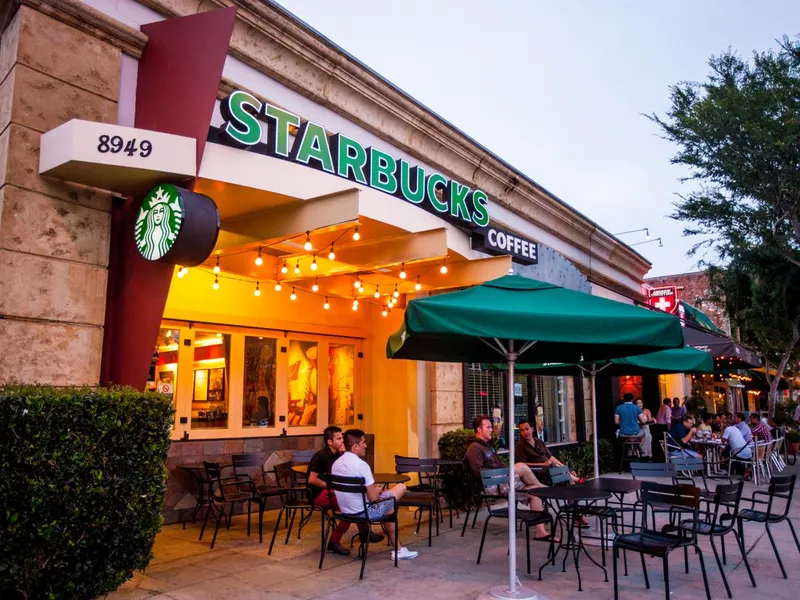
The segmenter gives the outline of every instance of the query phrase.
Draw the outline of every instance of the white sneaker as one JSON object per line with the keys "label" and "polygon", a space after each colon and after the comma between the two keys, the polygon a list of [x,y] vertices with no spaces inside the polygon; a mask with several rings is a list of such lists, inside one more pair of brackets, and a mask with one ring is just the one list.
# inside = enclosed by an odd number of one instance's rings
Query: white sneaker
{"label": "white sneaker", "polygon": [[[397,560],[409,559],[413,559],[418,556],[418,552],[409,550],[405,547],[400,547],[397,553]],[[392,550],[390,553],[390,558],[393,562],[395,559],[395,552]]]}

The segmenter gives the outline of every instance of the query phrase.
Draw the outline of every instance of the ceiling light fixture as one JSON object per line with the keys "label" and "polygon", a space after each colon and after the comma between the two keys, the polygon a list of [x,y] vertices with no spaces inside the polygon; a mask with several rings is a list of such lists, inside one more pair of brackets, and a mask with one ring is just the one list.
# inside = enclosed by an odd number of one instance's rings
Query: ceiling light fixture
{"label": "ceiling light fixture", "polygon": [[352,237],[353,240],[356,241],[360,240],[360,237],[359,226],[356,226]]}
{"label": "ceiling light fixture", "polygon": [[218,290],[220,286],[217,275],[216,277],[215,275],[215,279],[212,285],[212,289],[216,291],[217,290]]}
{"label": "ceiling light fixture", "polygon": [[296,292],[294,286],[292,289],[292,294],[291,292],[290,299],[294,302],[297,298]]}
{"label": "ceiling light fixture", "polygon": [[311,251],[313,247],[310,238],[310,233],[308,230],[306,233],[306,239],[303,247],[305,251]]}
{"label": "ceiling light fixture", "polygon": [[323,306],[324,309],[327,310],[330,308],[330,303],[329,305],[328,297],[326,297]]}
{"label": "ceiling light fixture", "polygon": [[254,295],[257,297],[258,297],[262,294],[261,293],[259,286],[259,282],[257,282],[256,287],[254,291]]}
{"label": "ceiling light fixture", "polygon": [[281,273],[283,274],[287,274],[288,272],[288,266],[286,261],[285,260],[281,268]]}
{"label": "ceiling light fixture", "polygon": [[310,267],[312,271],[316,271],[318,267],[316,260],[316,257],[314,256],[311,264]]}
{"label": "ceiling light fixture", "polygon": [[404,263],[402,263],[401,268],[401,272],[400,270],[399,277],[402,279],[406,279],[407,275],[406,271],[405,270]]}
{"label": "ceiling light fixture", "polygon": [[213,266],[213,271],[216,275],[217,274],[220,272],[220,259],[218,255],[216,258],[216,263],[214,267]]}
{"label": "ceiling light fixture", "polygon": [[314,283],[312,286],[312,291],[314,292],[318,292],[319,290],[318,281],[316,277]]}
{"label": "ceiling light fixture", "polygon": [[263,260],[261,250],[259,247],[257,256],[255,260],[255,264],[258,266],[262,266],[263,264]]}
{"label": "ceiling light fixture", "polygon": [[336,256],[334,250],[334,245],[332,242],[328,255],[328,259],[332,261],[335,260]]}
{"label": "ceiling light fixture", "polygon": [[447,258],[443,259],[443,263],[441,267],[440,268],[440,273],[443,274],[447,274],[448,272],[448,268],[446,262]]}
{"label": "ceiling light fixture", "polygon": [[299,275],[301,271],[299,265],[299,258],[296,262],[296,265],[294,269],[294,273],[297,275]]}
{"label": "ceiling light fixture", "polygon": [[415,290],[419,292],[422,288],[420,281],[420,277],[418,274],[417,279],[415,286]]}

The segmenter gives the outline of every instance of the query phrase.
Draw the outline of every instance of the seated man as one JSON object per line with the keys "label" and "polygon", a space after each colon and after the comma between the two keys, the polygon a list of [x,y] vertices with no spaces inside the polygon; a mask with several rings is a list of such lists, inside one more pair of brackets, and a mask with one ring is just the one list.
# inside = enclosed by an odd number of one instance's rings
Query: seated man
{"label": "seated man", "polygon": [[689,442],[696,436],[696,429],[693,425],[693,419],[690,415],[686,414],[681,421],[673,424],[670,430],[670,435],[682,448],[678,450],[674,450],[670,453],[672,457],[689,456],[699,458],[700,454],[688,447]]}
{"label": "seated man", "polygon": [[735,425],[742,435],[744,439],[745,443],[749,444],[752,440],[752,433],[749,426],[745,422],[745,416],[743,412],[737,412],[735,415]]}
{"label": "seated man", "polygon": [[[323,435],[325,446],[312,456],[307,471],[307,486],[309,497],[313,504],[324,509],[332,508],[338,509],[335,496],[327,491],[328,476],[335,461],[342,456],[344,445],[342,430],[334,425],[324,429]],[[340,540],[349,528],[350,523],[341,520],[331,533],[327,548],[328,552],[344,555],[349,555],[351,551],[341,546]],[[379,542],[383,539],[382,535],[370,532],[370,542]],[[368,532],[367,524],[359,524],[359,530],[362,536]]]}
{"label": "seated man", "polygon": [[752,436],[760,442],[772,442],[772,434],[769,426],[763,422],[757,412],[752,412],[750,415],[750,425]]}
{"label": "seated man", "polygon": [[[531,425],[528,420],[522,420],[519,424],[520,439],[517,443],[515,449],[516,461],[520,463],[524,463],[529,466],[546,467],[564,466],[565,465],[552,455],[543,441],[535,436]],[[578,483],[580,480],[574,472],[571,472],[570,477],[572,483]]]}
{"label": "seated man", "polygon": [[[493,427],[488,415],[479,415],[473,421],[473,428],[476,436],[470,440],[465,457],[472,475],[480,481],[480,471],[484,469],[507,468],[500,460],[491,444]],[[545,487],[536,477],[524,462],[518,462],[514,465],[515,477],[515,489],[528,489],[538,487]],[[534,496],[529,496],[530,510],[543,511],[542,499]],[[542,523],[536,526],[536,538],[545,538],[549,535]]]}
{"label": "seated man", "polygon": [[[349,429],[344,434],[344,442],[346,450],[342,456],[334,462],[331,471],[332,475],[344,477],[359,477],[365,480],[367,501],[371,503],[381,500],[387,500],[365,507],[361,493],[336,492],[336,498],[341,512],[345,514],[364,517],[368,515],[370,519],[376,520],[392,513],[395,509],[394,502],[388,501],[393,495],[397,502],[403,497],[407,487],[403,484],[397,484],[387,491],[382,491],[382,486],[375,483],[373,475],[369,465],[362,459],[366,454],[367,444],[364,431],[357,429]],[[395,540],[397,533],[394,523],[384,522],[384,526],[393,548],[390,554],[391,559],[395,560]],[[399,545],[398,541],[397,559],[412,559],[418,557],[418,552],[409,550]]]}
{"label": "seated man", "polygon": [[627,393],[623,395],[623,403],[618,406],[615,411],[615,422],[619,427],[619,438],[632,438],[643,439],[644,433],[640,426],[646,422],[646,418],[641,408],[637,405],[633,403],[634,398],[633,394]]}
{"label": "seated man", "polygon": [[722,434],[722,439],[727,445],[723,452],[723,457],[727,458],[733,456],[739,459],[746,460],[752,458],[752,449],[748,445],[737,426],[730,423],[725,418],[726,426]]}

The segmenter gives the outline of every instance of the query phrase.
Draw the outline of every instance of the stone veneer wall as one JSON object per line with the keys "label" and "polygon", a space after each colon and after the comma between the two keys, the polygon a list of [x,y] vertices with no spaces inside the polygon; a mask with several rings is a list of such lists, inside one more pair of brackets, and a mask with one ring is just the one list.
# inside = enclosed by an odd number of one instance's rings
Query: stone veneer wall
{"label": "stone veneer wall", "polygon": [[464,388],[463,365],[459,363],[429,363],[430,399],[430,418],[431,434],[430,441],[433,454],[438,456],[438,440],[445,433],[462,427],[464,418]]}
{"label": "stone veneer wall", "polygon": [[51,18],[27,6],[20,6],[0,37],[0,336],[4,344],[0,372],[0,382],[50,383],[58,385],[97,385],[99,378],[106,297],[111,194],[38,176],[40,135],[74,118],[116,123],[121,54],[117,48]]}
{"label": "stone veneer wall", "polygon": [[[200,463],[204,461],[217,462],[230,462],[232,454],[259,453],[265,456],[265,470],[269,471],[277,464],[291,460],[293,451],[319,449],[322,445],[322,437],[318,435],[310,436],[243,438],[235,439],[176,441],[171,445],[167,460],[167,488],[163,512],[165,524],[176,523],[189,516],[196,503],[196,482],[185,470],[178,468],[183,464]],[[367,434],[368,447],[366,461],[374,470],[374,435]],[[278,508],[280,503],[276,500],[269,503],[268,508]],[[242,512],[242,506],[238,504],[233,513]],[[202,519],[202,511],[198,516]]]}

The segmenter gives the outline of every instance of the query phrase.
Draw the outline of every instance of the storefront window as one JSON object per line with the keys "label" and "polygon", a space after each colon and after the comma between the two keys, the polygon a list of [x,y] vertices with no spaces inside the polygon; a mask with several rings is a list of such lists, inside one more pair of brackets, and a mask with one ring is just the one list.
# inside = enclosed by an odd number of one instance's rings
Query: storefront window
{"label": "storefront window", "polygon": [[246,336],[244,358],[245,363],[244,376],[243,419],[243,427],[275,427],[276,389],[276,354],[277,340],[273,338],[255,337]]}
{"label": "storefront window", "polygon": [[212,332],[198,331],[195,337],[193,372],[192,428],[228,428],[230,353],[231,338],[229,334]]}
{"label": "storefront window", "polygon": [[175,393],[175,387],[177,383],[178,359],[178,352],[180,337],[180,331],[176,328],[161,328],[159,331],[148,380],[148,387],[172,398],[174,403]]}
{"label": "storefront window", "polygon": [[329,382],[328,397],[329,415],[328,420],[331,425],[349,426],[354,424],[354,391],[355,369],[355,346],[332,343],[329,346]]}
{"label": "storefront window", "polygon": [[298,340],[290,340],[288,352],[288,384],[289,392],[288,423],[289,427],[299,427],[316,426],[318,417],[318,343]]}

